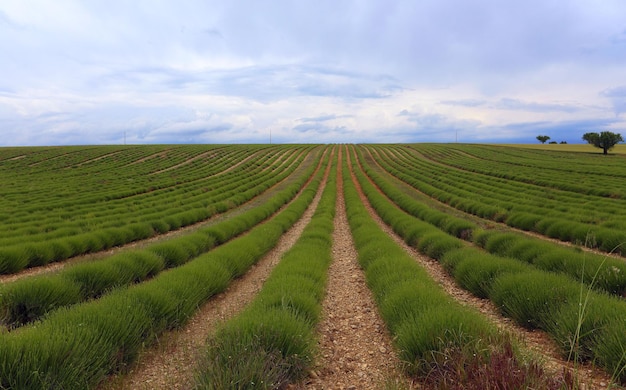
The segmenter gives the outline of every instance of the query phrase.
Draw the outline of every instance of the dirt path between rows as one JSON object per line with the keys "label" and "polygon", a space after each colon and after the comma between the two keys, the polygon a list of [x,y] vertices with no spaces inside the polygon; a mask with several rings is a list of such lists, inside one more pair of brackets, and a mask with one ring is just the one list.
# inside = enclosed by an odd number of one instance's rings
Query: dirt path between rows
{"label": "dirt path between rows", "polygon": [[126,167],[142,163],[157,157],[162,158],[160,159],[166,158],[168,153],[173,150],[172,148],[168,148],[141,158],[125,165],[124,167]]}
{"label": "dirt path between rows", "polygon": [[[111,256],[121,251],[133,249],[140,249],[150,244],[162,241],[195,231],[202,228],[222,221],[242,213],[257,205],[264,203],[267,199],[271,198],[275,192],[291,179],[298,176],[299,167],[292,174],[259,195],[251,199],[237,207],[220,214],[216,214],[205,220],[195,223],[161,234],[157,234],[146,239],[138,240],[102,251],[75,256],[68,259],[41,266],[27,268],[16,273],[10,274],[0,275],[0,284],[10,283],[27,277],[56,272],[65,267],[83,262],[94,261]],[[306,169],[314,158],[315,152],[312,150],[301,164],[301,169]],[[285,163],[281,160],[280,165]]]}
{"label": "dirt path between rows", "polygon": [[71,169],[76,167],[80,167],[87,164],[111,157],[116,155],[122,153],[122,151],[116,151],[114,152],[108,153],[98,157],[84,161],[80,163],[64,168],[67,169]]}
{"label": "dirt path between rows", "polygon": [[341,165],[339,165],[336,213],[334,221],[333,244],[332,248],[333,260],[329,269],[326,297],[323,303],[322,320],[318,327],[319,341],[319,355],[317,363],[307,379],[291,388],[324,389],[365,389],[382,388],[386,385],[403,383],[406,389],[410,387],[399,368],[400,362],[394,352],[391,340],[384,323],[379,315],[372,295],[366,283],[365,276],[358,263],[358,256],[352,237],[346,214],[341,176]]}
{"label": "dirt path between rows", "polygon": [[137,363],[128,374],[112,378],[98,389],[102,390],[124,389],[123,390],[189,389],[193,387],[193,371],[208,337],[220,323],[234,316],[253,300],[274,267],[280,260],[284,253],[292,247],[310,221],[320,199],[328,176],[328,169],[314,199],[303,215],[281,238],[275,247],[240,278],[233,281],[227,289],[204,304],[183,328],[169,332],[159,338],[159,345],[143,352]]}
{"label": "dirt path between rows", "polygon": [[[497,228],[505,231],[509,231],[550,242],[568,248],[576,248],[589,253],[613,258],[626,261],[626,258],[618,253],[602,251],[597,248],[587,246],[568,241],[552,238],[537,232],[525,230],[508,225],[503,222],[499,222],[489,219],[485,219],[460,209],[458,209],[427,194],[398,178],[383,168],[372,154],[375,153],[380,158],[380,154],[378,150],[365,149],[370,158],[369,161],[377,167],[370,165],[371,168],[376,168],[379,173],[392,179],[396,186],[404,188],[406,193],[413,192],[437,205],[440,210],[469,220],[488,229]],[[436,164],[447,166],[427,158],[422,155],[423,158]],[[398,156],[391,149],[388,153],[395,158]]]}
{"label": "dirt path between rows", "polygon": [[371,206],[356,179],[353,177],[360,197],[370,214],[381,228],[399,245],[425,269],[429,274],[446,292],[463,305],[472,307],[477,310],[498,327],[516,337],[522,345],[543,361],[547,370],[555,374],[562,373],[565,368],[576,374],[579,379],[583,389],[595,390],[606,389],[611,381],[609,375],[602,370],[589,364],[575,366],[573,363],[563,360],[555,343],[546,333],[538,330],[528,330],[516,324],[510,319],[502,316],[494,303],[487,299],[477,298],[466,290],[458,286],[456,282],[437,261],[420,254],[415,248],[411,247],[386,224],[382,220]]}
{"label": "dirt path between rows", "polygon": [[[186,165],[190,164],[194,161],[201,159],[208,159],[215,155],[218,152],[215,150],[210,150],[200,154],[193,157],[187,159],[179,163],[160,170],[149,173],[148,176],[155,175],[167,172]],[[237,166],[243,163],[254,156],[258,153],[252,155],[236,164],[224,171],[215,174],[221,174],[233,169]]]}

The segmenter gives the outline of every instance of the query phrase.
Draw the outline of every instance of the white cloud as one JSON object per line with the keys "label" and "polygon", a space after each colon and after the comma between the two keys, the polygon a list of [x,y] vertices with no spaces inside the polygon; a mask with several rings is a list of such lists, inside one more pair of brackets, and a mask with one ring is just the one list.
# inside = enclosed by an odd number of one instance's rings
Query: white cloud
{"label": "white cloud", "polygon": [[61,0],[56,2],[27,0],[0,2],[0,75],[0,122],[6,135],[0,144],[120,143],[125,133],[132,142],[263,142],[271,132],[275,142],[378,142],[451,141],[450,133],[463,134],[465,140],[534,140],[537,128],[571,135],[567,142],[579,141],[578,130],[589,125],[623,126],[626,49],[626,5],[620,0],[608,0],[596,5],[583,0],[560,3],[535,0],[515,3],[492,0],[448,1],[319,0],[298,2],[269,0],[234,2],[182,0],[178,2]]}

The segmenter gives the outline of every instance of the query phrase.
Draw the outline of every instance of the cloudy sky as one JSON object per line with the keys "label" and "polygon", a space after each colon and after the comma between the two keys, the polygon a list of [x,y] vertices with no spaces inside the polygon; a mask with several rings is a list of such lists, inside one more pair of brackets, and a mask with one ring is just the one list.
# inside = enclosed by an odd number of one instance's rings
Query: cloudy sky
{"label": "cloudy sky", "polygon": [[536,135],[547,134],[554,140],[579,143],[584,132],[605,130],[626,133],[626,3],[622,0],[290,0],[178,0],[174,1],[78,0],[0,0],[0,145],[120,144],[125,143],[267,143],[291,143],[430,142],[536,142]]}

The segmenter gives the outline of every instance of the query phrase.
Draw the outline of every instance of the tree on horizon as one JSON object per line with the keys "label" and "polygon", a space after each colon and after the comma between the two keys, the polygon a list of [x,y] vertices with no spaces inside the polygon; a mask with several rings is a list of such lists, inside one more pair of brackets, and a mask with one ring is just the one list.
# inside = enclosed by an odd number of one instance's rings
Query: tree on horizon
{"label": "tree on horizon", "polygon": [[600,132],[602,133],[588,132],[583,135],[582,139],[595,147],[603,149],[603,153],[604,155],[608,154],[608,150],[612,148],[618,143],[624,141],[620,133],[614,133],[607,131]]}
{"label": "tree on horizon", "polygon": [[550,137],[546,135],[540,135],[535,138],[538,140],[543,144],[550,139]]}

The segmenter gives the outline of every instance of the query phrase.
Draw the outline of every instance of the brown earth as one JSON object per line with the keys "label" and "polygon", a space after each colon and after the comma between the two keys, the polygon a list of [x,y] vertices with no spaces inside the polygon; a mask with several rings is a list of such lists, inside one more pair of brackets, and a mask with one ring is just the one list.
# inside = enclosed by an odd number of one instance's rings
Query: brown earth
{"label": "brown earth", "polygon": [[[385,326],[377,312],[373,299],[357,260],[357,255],[347,221],[340,178],[338,178],[338,192],[332,251],[333,261],[329,269],[327,292],[323,305],[322,320],[318,327],[319,341],[319,356],[308,377],[299,383],[291,385],[291,389],[341,389],[420,388],[420,384],[412,382],[402,374],[401,366]],[[189,323],[186,327],[163,337],[159,346],[144,353],[138,364],[128,375],[116,378],[100,389],[187,389],[192,387],[193,367],[207,337],[219,323],[234,315],[252,300],[284,252],[295,242],[314,211],[314,207],[310,207],[306,214],[281,240],[281,244],[263,259],[247,274],[233,283],[228,290],[208,302]],[[577,374],[584,389],[606,389],[611,380],[606,373],[590,365],[576,367],[562,359],[555,344],[544,332],[527,330],[500,315],[496,306],[488,300],[477,298],[461,288],[455,282],[435,260],[423,256],[407,245],[380,219],[360,191],[361,199],[381,228],[411,255],[456,300],[479,311],[500,328],[512,334],[537,358],[544,362],[547,371],[556,374],[567,368]]]}
{"label": "brown earth", "polygon": [[348,224],[344,201],[340,166],[337,181],[337,201],[334,225],[332,253],[333,259],[329,269],[326,297],[323,303],[322,322],[318,325],[319,343],[319,358],[308,378],[291,388],[324,389],[365,389],[382,388],[386,385],[401,384],[406,388],[410,388],[410,383],[401,373],[399,360],[395,354],[390,337],[383,322],[378,313],[371,293],[366,283],[365,276],[358,263],[358,256]]}
{"label": "brown earth", "polygon": [[144,351],[135,365],[128,374],[112,378],[101,386],[99,390],[126,389],[190,389],[193,385],[193,370],[208,336],[215,331],[217,326],[242,310],[254,298],[273,269],[285,252],[293,246],[310,220],[319,202],[328,175],[328,171],[314,199],[301,218],[281,238],[278,244],[243,276],[233,281],[226,291],[215,296],[205,304],[198,311],[182,329],[169,332],[160,337],[158,346]]}
{"label": "brown earth", "polygon": [[[318,327],[319,335],[319,351],[318,363],[310,372],[310,376],[290,388],[331,389],[361,389],[382,388],[389,384],[400,385],[408,389],[413,387],[408,379],[403,376],[388,333],[376,309],[371,293],[367,287],[363,273],[358,264],[357,257],[347,220],[341,187],[339,186],[333,240],[333,261],[329,269],[327,295],[323,304],[323,318]],[[295,242],[310,219],[321,194],[321,188],[315,201],[300,221],[282,237],[279,246],[265,257],[244,276],[236,281],[224,292],[205,304],[183,329],[169,333],[161,338],[160,345],[143,353],[137,365],[126,375],[113,378],[99,390],[124,389],[190,389],[193,382],[193,368],[208,336],[213,332],[219,323],[228,319],[244,308],[254,297],[282,255]]]}
{"label": "brown earth", "polygon": [[[90,261],[95,261],[129,249],[139,249],[153,243],[162,241],[195,231],[202,228],[235,216],[265,202],[267,199],[271,198],[281,185],[287,182],[297,174],[293,173],[291,176],[278,183],[260,195],[237,207],[220,214],[217,214],[205,220],[176,229],[162,234],[158,234],[149,238],[135,241],[103,251],[91,253],[75,256],[66,260],[47,264],[48,265],[27,268],[16,273],[10,274],[0,275],[0,284],[13,282],[28,277],[55,272],[74,264]],[[304,158],[310,160],[302,163],[302,167],[306,168],[312,159],[312,154]],[[278,164],[282,165],[286,162],[281,160]],[[234,166],[227,169],[231,170]]]}
{"label": "brown earth", "polygon": [[502,316],[494,303],[487,299],[477,298],[469,292],[458,286],[456,282],[437,261],[422,255],[414,248],[405,243],[403,239],[394,233],[392,228],[385,224],[372,208],[357,182],[353,176],[353,180],[357,186],[361,200],[377,223],[390,237],[417,261],[446,292],[463,305],[472,307],[480,312],[490,321],[500,328],[517,338],[535,357],[544,362],[545,368],[554,374],[562,373],[564,369],[571,370],[579,379],[583,389],[606,389],[611,380],[608,374],[602,370],[590,364],[576,365],[561,358],[558,347],[547,333],[537,330],[529,330],[516,324],[510,319]]}
{"label": "brown earth", "polygon": [[[419,384],[413,383],[402,375],[401,366],[385,326],[378,314],[358,261],[347,220],[340,177],[338,177],[338,194],[333,239],[333,261],[329,269],[327,292],[323,305],[322,320],[318,327],[319,341],[319,354],[317,362],[306,379],[289,387],[295,389],[337,389],[420,388]],[[128,374],[110,378],[99,390],[124,389],[190,389],[193,382],[193,370],[207,338],[219,324],[242,310],[255,296],[283,254],[293,245],[312,216],[323,189],[322,185],[314,201],[305,214],[281,239],[277,247],[256,264],[246,275],[234,281],[224,293],[218,295],[202,306],[185,327],[162,336],[157,346],[145,350]],[[565,369],[573,370],[579,377],[584,389],[606,389],[609,379],[606,373],[589,365],[575,367],[561,358],[553,341],[543,332],[526,330],[500,315],[498,310],[490,301],[477,298],[459,287],[436,261],[423,256],[403,242],[375,213],[361,191],[361,199],[381,228],[409,253],[456,300],[479,311],[500,328],[512,334],[536,356],[543,360],[549,372],[558,373]]]}

